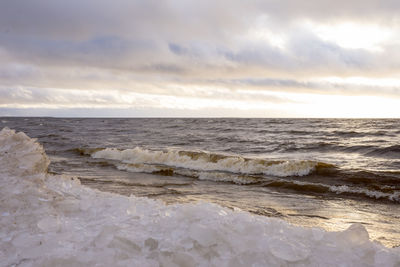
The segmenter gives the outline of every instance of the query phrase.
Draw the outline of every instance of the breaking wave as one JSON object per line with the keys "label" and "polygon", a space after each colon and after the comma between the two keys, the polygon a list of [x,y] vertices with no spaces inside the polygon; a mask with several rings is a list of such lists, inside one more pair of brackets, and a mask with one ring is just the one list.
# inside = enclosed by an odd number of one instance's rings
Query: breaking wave
{"label": "breaking wave", "polygon": [[[366,171],[344,171],[334,165],[322,162],[307,160],[272,160],[257,158],[248,158],[237,155],[228,155],[199,151],[184,151],[172,149],[154,151],[137,147],[133,149],[120,150],[115,148],[89,149],[80,150],[81,154],[89,155],[95,159],[106,160],[120,170],[139,173],[149,173],[167,176],[183,176],[203,180],[218,182],[227,182],[242,185],[249,185],[253,184],[259,186],[287,189],[301,193],[322,194],[332,193],[344,196],[354,196],[379,200],[387,200],[400,203],[400,191],[398,186],[387,187],[390,185],[397,185],[399,180],[398,173],[388,172],[377,173]],[[323,181],[316,182],[312,180],[323,176]]]}
{"label": "breaking wave", "polygon": [[239,174],[255,175],[259,174],[279,177],[298,176],[303,176],[308,175],[313,172],[325,168],[334,168],[334,165],[308,160],[270,160],[255,158],[247,158],[240,156],[235,156],[193,151],[168,150],[164,151],[153,151],[137,147],[133,149],[120,150],[113,148],[108,148],[90,153],[92,158],[99,158],[104,159],[113,160],[129,166],[121,167],[132,171],[152,172],[158,169],[167,167],[188,169],[202,172],[203,171],[225,172]]}

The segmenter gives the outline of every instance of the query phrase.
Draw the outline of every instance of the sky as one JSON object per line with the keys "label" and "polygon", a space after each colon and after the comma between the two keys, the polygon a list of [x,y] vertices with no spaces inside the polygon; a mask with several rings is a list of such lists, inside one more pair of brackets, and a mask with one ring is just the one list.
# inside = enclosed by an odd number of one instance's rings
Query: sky
{"label": "sky", "polygon": [[273,0],[220,0],[183,1],[173,0],[67,0],[0,0],[0,116],[120,117],[303,117],[400,118],[400,0],[309,0],[305,1]]}

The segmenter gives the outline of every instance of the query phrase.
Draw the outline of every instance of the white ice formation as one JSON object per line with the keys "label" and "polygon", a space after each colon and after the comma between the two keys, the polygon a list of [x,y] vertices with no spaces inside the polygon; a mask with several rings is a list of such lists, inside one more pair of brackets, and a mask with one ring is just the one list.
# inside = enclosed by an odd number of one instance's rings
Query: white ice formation
{"label": "white ice formation", "polygon": [[101,192],[82,186],[77,179],[47,174],[46,170],[49,162],[41,145],[24,134],[5,128],[0,133],[0,266],[7,266],[268,266],[400,266],[400,248],[388,248],[377,242],[370,241],[367,230],[360,224],[355,224],[341,232],[329,232],[316,228],[305,228],[293,226],[282,220],[252,215],[246,212],[234,211],[209,203],[167,205],[147,198],[129,197]]}

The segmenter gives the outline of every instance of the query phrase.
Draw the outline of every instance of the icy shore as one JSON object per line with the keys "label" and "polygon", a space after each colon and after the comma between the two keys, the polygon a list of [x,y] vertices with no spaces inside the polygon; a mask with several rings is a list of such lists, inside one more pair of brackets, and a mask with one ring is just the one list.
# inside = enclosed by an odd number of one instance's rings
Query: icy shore
{"label": "icy shore", "polygon": [[50,175],[46,172],[49,161],[41,145],[24,134],[5,128],[0,133],[0,265],[5,266],[340,266],[400,266],[400,248],[387,248],[377,242],[370,241],[367,230],[360,224],[354,224],[345,231],[339,232],[329,232],[316,228],[305,228],[293,226],[279,219],[256,216],[240,211],[233,211],[210,203],[165,205],[160,202],[144,198],[128,197],[97,191],[80,185],[79,180],[68,177]]}

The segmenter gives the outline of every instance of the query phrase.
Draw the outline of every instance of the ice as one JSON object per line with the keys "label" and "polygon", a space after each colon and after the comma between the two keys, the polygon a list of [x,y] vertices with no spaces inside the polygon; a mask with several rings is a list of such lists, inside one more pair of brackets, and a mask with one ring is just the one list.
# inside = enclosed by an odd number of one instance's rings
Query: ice
{"label": "ice", "polygon": [[113,239],[114,237],[114,233],[115,233],[117,229],[116,227],[105,225],[107,226],[104,226],[100,233],[96,236],[93,242],[94,246],[101,248],[107,247]]}
{"label": "ice", "polygon": [[58,231],[60,228],[60,223],[58,219],[57,218],[47,217],[48,218],[41,219],[37,224],[38,228],[45,232]]}
{"label": "ice", "polygon": [[2,266],[223,266],[400,266],[400,248],[388,248],[375,241],[371,241],[364,226],[360,224],[351,224],[347,230],[339,232],[328,232],[318,228],[304,228],[291,225],[280,219],[257,216],[238,210],[232,210],[208,203],[166,205],[159,201],[132,196],[128,197],[94,190],[81,185],[79,180],[66,176],[56,176],[45,173],[48,162],[42,146],[22,133],[16,133],[9,129],[3,129],[0,133],[0,262]]}
{"label": "ice", "polygon": [[153,250],[157,248],[158,246],[158,241],[152,238],[147,238],[149,239],[146,239],[144,243],[145,245],[145,247],[147,247],[151,250]]}
{"label": "ice", "polygon": [[193,258],[190,254],[182,252],[177,252],[179,253],[175,253],[172,257],[172,262],[179,266],[196,266]]}
{"label": "ice", "polygon": [[277,237],[269,241],[269,249],[274,256],[280,259],[290,262],[294,262],[302,260],[307,258],[310,254],[310,250],[307,246],[302,243],[297,241],[291,240],[284,236],[280,237]]}
{"label": "ice", "polygon": [[202,246],[207,247],[209,247],[217,243],[217,234],[213,229],[209,229],[206,225],[195,224],[191,224],[189,228],[189,235],[191,238]]}
{"label": "ice", "polygon": [[344,241],[348,243],[359,245],[366,244],[369,240],[369,235],[367,231],[363,225],[359,223],[356,223],[351,225],[348,229],[342,232],[337,236],[340,238]]}

